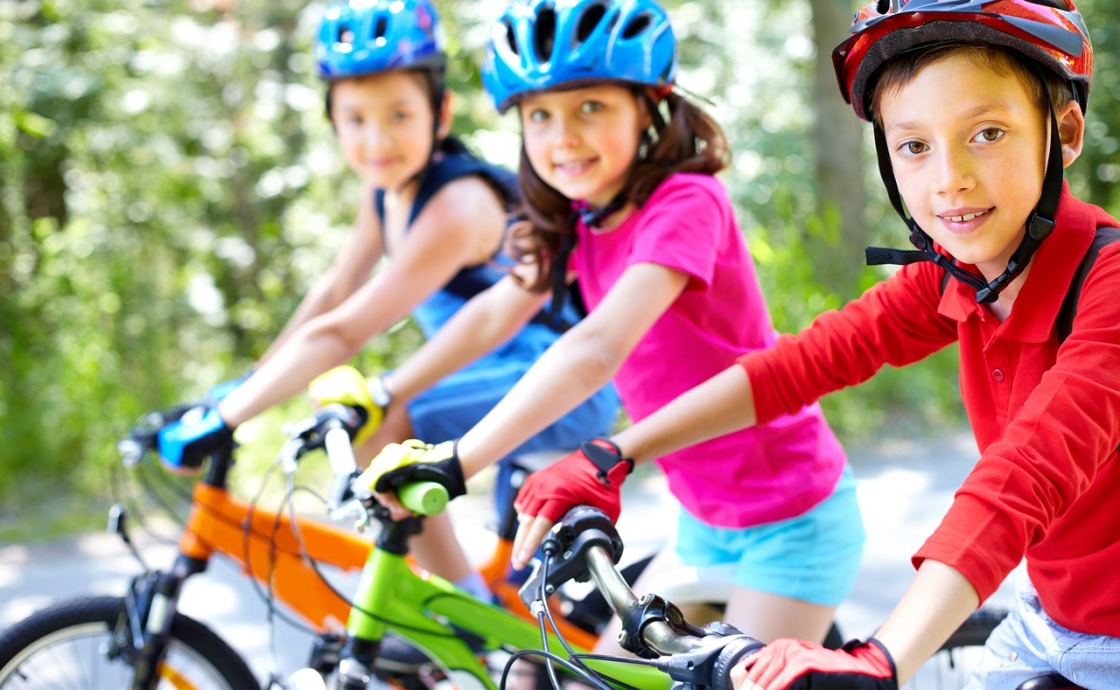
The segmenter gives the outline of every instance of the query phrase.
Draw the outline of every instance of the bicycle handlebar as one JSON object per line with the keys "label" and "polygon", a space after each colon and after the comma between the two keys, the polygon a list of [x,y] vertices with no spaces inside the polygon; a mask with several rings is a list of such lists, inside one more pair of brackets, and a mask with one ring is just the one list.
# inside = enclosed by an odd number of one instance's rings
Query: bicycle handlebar
{"label": "bicycle handlebar", "polygon": [[[331,463],[334,476],[327,503],[330,510],[338,510],[351,495],[351,482],[359,474],[350,440],[367,419],[367,412],[360,407],[337,404],[332,404],[319,409],[311,416],[286,428],[289,437],[279,453],[280,466],[288,474],[294,473],[303,454],[323,447]],[[134,424],[126,437],[118,442],[117,447],[124,465],[130,467],[140,462],[148,452],[158,452],[158,433],[164,426],[178,420],[188,411],[198,406],[188,404],[149,412]],[[449,499],[447,488],[435,482],[426,481],[413,483],[398,489],[398,498],[404,506],[415,513],[423,515],[436,515],[444,509]],[[229,453],[224,453],[214,461],[226,467],[233,460]]]}
{"label": "bicycle handlebar", "polygon": [[[289,440],[290,446],[288,455],[292,463],[309,450],[323,446],[335,475],[327,505],[332,508],[338,508],[352,489],[352,482],[359,475],[351,443],[352,438],[365,419],[365,410],[357,407],[336,404],[324,407],[312,417],[297,425]],[[403,505],[414,513],[425,515],[433,515],[443,511],[449,499],[448,489],[435,482],[423,481],[408,484],[398,490],[398,498]]]}
{"label": "bicycle handlebar", "polygon": [[622,621],[624,630],[619,636],[620,646],[640,657],[653,660],[653,665],[676,681],[679,688],[707,688],[713,690],[731,690],[730,670],[744,657],[762,647],[762,643],[723,623],[712,623],[700,629],[688,623],[677,607],[655,595],[636,596],[615,566],[621,555],[622,543],[614,526],[602,511],[585,505],[571,509],[551,530],[542,544],[545,562],[536,561],[534,570],[520,592],[523,601],[534,611],[547,611],[541,599],[569,580],[586,581],[590,577]]}

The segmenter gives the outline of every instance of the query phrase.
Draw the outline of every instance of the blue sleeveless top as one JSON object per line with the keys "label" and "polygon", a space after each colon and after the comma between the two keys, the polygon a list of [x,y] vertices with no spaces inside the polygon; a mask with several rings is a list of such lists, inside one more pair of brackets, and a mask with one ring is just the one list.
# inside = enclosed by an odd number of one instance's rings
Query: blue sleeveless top
{"label": "blue sleeveless top", "polygon": [[[520,196],[515,173],[476,158],[456,139],[449,137],[441,143],[441,156],[429,166],[419,187],[409,215],[408,226],[412,224],[432,197],[445,185],[457,179],[473,175],[483,177],[511,211],[516,205]],[[413,309],[412,315],[426,337],[430,339],[470,298],[487,289],[503,278],[514,263],[500,246],[488,262],[462,268],[447,284]],[[553,329],[546,308],[516,336],[515,340],[523,337],[556,339],[558,334],[580,320],[582,314],[568,301]],[[376,190],[374,199],[375,209],[384,231],[384,190]]]}

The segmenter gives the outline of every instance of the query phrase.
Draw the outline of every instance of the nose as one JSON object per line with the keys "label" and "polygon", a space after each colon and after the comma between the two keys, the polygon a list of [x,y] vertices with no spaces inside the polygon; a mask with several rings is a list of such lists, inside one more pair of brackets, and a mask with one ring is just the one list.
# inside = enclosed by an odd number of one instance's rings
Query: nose
{"label": "nose", "polygon": [[975,178],[966,148],[955,146],[943,146],[936,157],[938,190],[943,193],[952,194],[971,189],[975,184]]}
{"label": "nose", "polygon": [[578,124],[577,120],[564,114],[560,114],[554,118],[554,144],[559,148],[574,148],[579,142]]}
{"label": "nose", "polygon": [[369,121],[363,129],[362,136],[363,142],[369,151],[377,151],[385,148],[389,142],[389,137],[383,128],[375,123]]}

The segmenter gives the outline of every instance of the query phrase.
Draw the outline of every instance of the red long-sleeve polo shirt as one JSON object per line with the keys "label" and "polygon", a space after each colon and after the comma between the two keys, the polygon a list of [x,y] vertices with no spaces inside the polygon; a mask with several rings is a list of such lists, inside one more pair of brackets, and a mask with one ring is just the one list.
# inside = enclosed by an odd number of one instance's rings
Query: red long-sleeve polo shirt
{"label": "red long-sleeve polo shirt", "polygon": [[914,556],[914,565],[929,557],[959,569],[985,600],[1025,555],[1029,574],[1045,610],[1056,622],[1075,631],[1120,637],[1120,386],[1120,242],[1104,247],[1084,282],[1073,329],[1060,348],[1054,325],[1061,303],[1098,226],[1120,226],[1100,209],[1076,200],[1066,188],[1059,205],[1056,229],[1038,250],[1008,319],[1001,323],[976,301],[973,289],[953,279],[941,294],[942,271],[930,262],[908,265],[840,310],[822,314],[801,334],[781,337],[773,349],[748,354],[739,360],[752,384],[759,423],[793,411],[831,391],[865,381],[885,364],[899,366],[915,362],[952,342],[960,341],[960,390],[982,456],[960,489],[940,526]]}

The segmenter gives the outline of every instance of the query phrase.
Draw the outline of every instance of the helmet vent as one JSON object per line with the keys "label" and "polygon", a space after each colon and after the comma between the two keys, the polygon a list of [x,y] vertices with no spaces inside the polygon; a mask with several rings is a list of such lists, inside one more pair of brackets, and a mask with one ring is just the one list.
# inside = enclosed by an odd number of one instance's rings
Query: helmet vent
{"label": "helmet vent", "polygon": [[374,25],[372,39],[376,41],[384,42],[386,36],[388,32],[388,18],[383,15],[378,17]]}
{"label": "helmet vent", "polygon": [[651,17],[648,12],[644,12],[630,19],[624,28],[622,34],[623,39],[629,39],[633,38],[641,33],[651,25]]}
{"label": "helmet vent", "polygon": [[355,35],[352,29],[349,26],[343,25],[338,28],[337,43],[348,46],[353,44]]}
{"label": "helmet vent", "polygon": [[1070,11],[1069,4],[1063,0],[1028,0],[1033,4],[1044,6],[1063,11]]}
{"label": "helmet vent", "polygon": [[542,63],[549,63],[555,41],[556,25],[556,13],[554,7],[548,6],[540,10],[534,23],[533,46],[537,59]]}
{"label": "helmet vent", "polygon": [[886,14],[890,10],[891,4],[890,0],[878,0],[876,7],[876,11],[879,15]]}
{"label": "helmet vent", "polygon": [[502,22],[505,29],[505,38],[509,48],[515,56],[520,54],[518,43],[512,23],[507,17]]}
{"label": "helmet vent", "polygon": [[604,5],[600,4],[594,4],[587,8],[583,13],[579,21],[576,33],[576,38],[578,43],[583,43],[599,24],[606,12]]}

